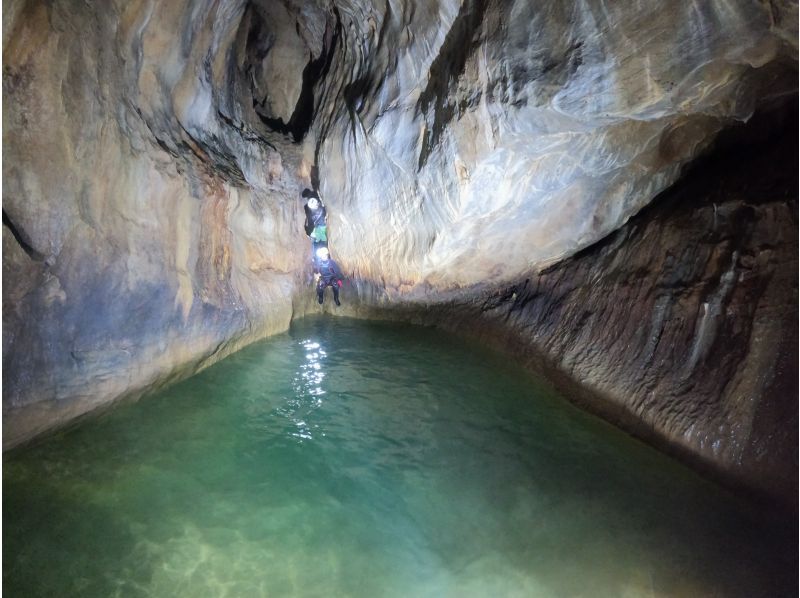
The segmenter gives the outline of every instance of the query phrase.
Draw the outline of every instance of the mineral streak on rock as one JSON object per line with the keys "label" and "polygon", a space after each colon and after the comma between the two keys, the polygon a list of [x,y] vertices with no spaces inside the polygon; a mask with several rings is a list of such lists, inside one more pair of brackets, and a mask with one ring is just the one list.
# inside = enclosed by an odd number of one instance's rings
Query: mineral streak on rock
{"label": "mineral streak on rock", "polygon": [[[615,404],[656,435],[728,471],[748,468],[745,431],[767,425],[755,415],[773,383],[746,381],[743,372],[761,372],[779,332],[797,315],[768,289],[785,275],[786,260],[751,241],[765,222],[781,222],[785,209],[715,201],[685,227],[640,223],[613,236],[643,250],[610,254],[589,266],[575,256],[616,231],[666,189],[719,132],[782,97],[795,102],[797,58],[797,3],[787,0],[644,1],[635,3],[466,0],[455,1],[205,0],[87,2],[12,0],[3,4],[3,373],[4,447],[122,396],[139,394],[203,367],[245,343],[280,330],[307,311],[308,242],[303,235],[300,189],[318,187],[329,208],[332,253],[353,279],[359,296],[339,313],[430,321],[435,312],[445,326],[471,311],[489,289],[512,289],[506,325],[539,340],[521,344],[598,395],[590,407],[607,414]],[[607,317],[585,305],[594,298],[582,275],[602,282],[610,302]],[[518,283],[544,271],[536,283],[559,301],[543,303],[534,290]],[[729,229],[728,238],[708,242],[707,219]],[[725,403],[736,392],[757,406],[750,410]],[[654,279],[655,263],[676,280]],[[771,460],[777,445],[763,444],[764,459]],[[610,283],[623,270],[630,284]],[[682,351],[681,359],[666,359],[664,351]],[[733,370],[742,376],[723,384]]]}

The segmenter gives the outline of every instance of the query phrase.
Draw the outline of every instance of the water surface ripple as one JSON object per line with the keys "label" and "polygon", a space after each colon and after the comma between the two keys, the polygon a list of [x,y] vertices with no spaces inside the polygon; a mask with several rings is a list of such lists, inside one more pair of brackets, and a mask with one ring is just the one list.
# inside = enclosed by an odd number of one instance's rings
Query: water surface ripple
{"label": "water surface ripple", "polygon": [[3,455],[3,590],[10,596],[208,596],[497,597],[782,596],[796,591],[796,553],[792,547],[796,526],[764,514],[602,422],[580,412],[504,358],[430,329],[320,317],[295,324],[289,333],[249,347],[188,380],[137,403],[124,405],[38,443]]}

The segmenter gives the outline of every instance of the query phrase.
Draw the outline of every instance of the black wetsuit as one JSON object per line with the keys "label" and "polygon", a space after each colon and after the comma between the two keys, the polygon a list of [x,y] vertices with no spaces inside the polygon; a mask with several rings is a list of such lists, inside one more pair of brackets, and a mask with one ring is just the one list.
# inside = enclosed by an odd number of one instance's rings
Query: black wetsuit
{"label": "black wetsuit", "polygon": [[304,205],[305,217],[305,221],[304,226],[306,234],[310,236],[316,226],[324,226],[326,223],[326,207],[320,203],[319,207],[313,211],[307,204]]}
{"label": "black wetsuit", "polygon": [[327,286],[331,286],[333,290],[334,301],[337,306],[340,305],[339,296],[339,287],[343,277],[338,265],[330,258],[326,260],[319,260],[317,268],[320,275],[317,286],[318,303],[323,304],[323,299],[324,291]]}
{"label": "black wetsuit", "polygon": [[318,249],[323,247],[327,248],[326,209],[320,201],[319,207],[313,211],[307,204],[304,205],[305,217],[304,229],[307,235],[311,236],[316,228],[321,227],[321,230],[325,232],[324,236],[324,240],[315,237],[311,237],[312,264],[316,267],[319,261],[316,253]]}

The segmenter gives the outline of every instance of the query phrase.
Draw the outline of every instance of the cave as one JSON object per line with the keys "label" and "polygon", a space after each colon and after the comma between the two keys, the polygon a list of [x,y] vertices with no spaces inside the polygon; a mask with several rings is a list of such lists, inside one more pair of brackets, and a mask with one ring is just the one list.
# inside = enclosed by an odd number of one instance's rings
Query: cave
{"label": "cave", "polygon": [[[69,431],[176,387],[255,344],[311,322],[389,322],[435,330],[490,349],[558,390],[580,409],[691,469],[707,481],[796,525],[798,480],[798,4],[786,0],[634,3],[496,1],[251,0],[103,3],[60,0],[13,0],[3,4],[3,451],[13,456]],[[313,192],[327,207],[330,252],[344,274],[341,305],[317,302],[303,206]]]}

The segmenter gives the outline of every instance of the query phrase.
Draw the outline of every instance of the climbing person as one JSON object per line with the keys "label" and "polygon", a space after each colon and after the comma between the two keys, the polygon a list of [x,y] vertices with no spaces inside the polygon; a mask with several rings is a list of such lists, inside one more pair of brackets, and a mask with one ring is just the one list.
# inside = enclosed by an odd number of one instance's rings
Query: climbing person
{"label": "climbing person", "polygon": [[317,250],[317,270],[319,274],[319,278],[317,284],[317,296],[319,304],[323,303],[325,287],[331,286],[333,290],[334,301],[337,306],[340,306],[339,293],[339,289],[343,283],[343,276],[340,269],[333,259],[331,259],[327,247],[322,247]]}
{"label": "climbing person", "polygon": [[314,192],[307,189],[303,191],[303,196],[308,198],[304,206],[305,216],[305,221],[304,226],[306,234],[310,237],[312,246],[312,262],[317,266],[316,253],[319,248],[327,248],[327,212],[325,207],[318,195]]}

